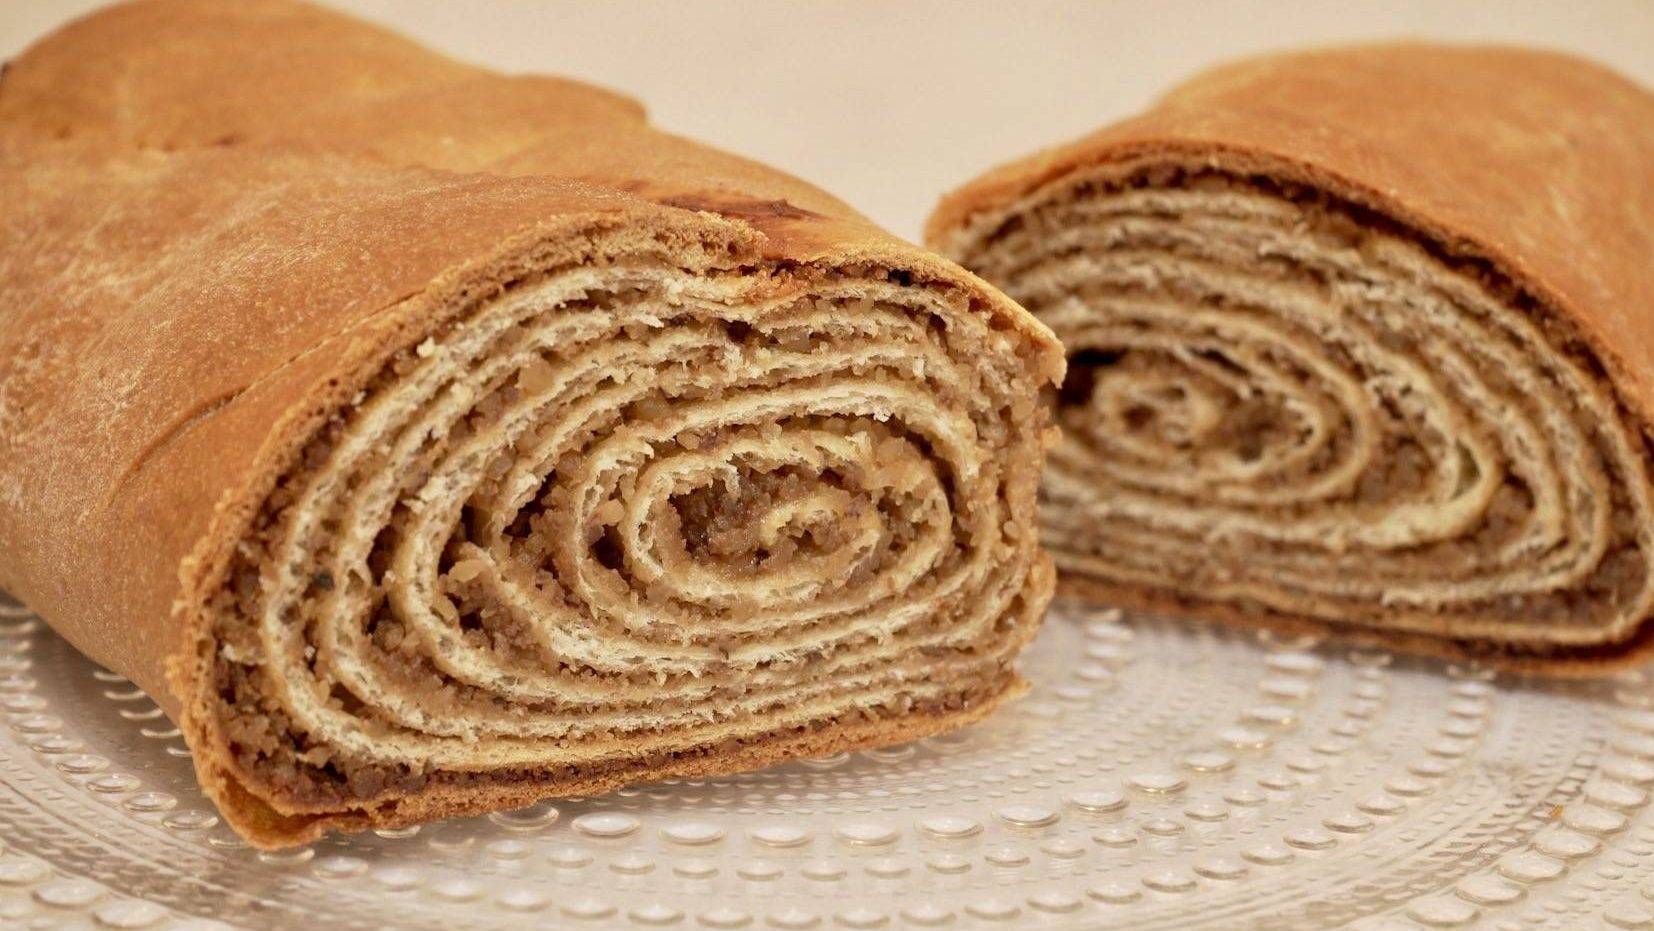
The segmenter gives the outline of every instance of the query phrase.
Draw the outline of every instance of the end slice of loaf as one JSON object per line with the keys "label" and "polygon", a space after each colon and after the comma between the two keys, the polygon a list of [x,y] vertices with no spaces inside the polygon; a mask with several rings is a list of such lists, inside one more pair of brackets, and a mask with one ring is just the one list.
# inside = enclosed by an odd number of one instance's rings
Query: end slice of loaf
{"label": "end slice of loaf", "polygon": [[1644,654],[1654,593],[1654,528],[1649,445],[1654,376],[1654,95],[1598,66],[1560,55],[1513,49],[1396,44],[1282,54],[1221,67],[1176,89],[1145,114],[988,174],[945,200],[929,225],[929,242],[1002,287],[1058,333],[1070,360],[1057,415],[1065,438],[1050,462],[1041,511],[1046,537],[1069,588],[1104,601],[1230,622],[1333,631],[1358,640],[1559,673],[1592,673]]}

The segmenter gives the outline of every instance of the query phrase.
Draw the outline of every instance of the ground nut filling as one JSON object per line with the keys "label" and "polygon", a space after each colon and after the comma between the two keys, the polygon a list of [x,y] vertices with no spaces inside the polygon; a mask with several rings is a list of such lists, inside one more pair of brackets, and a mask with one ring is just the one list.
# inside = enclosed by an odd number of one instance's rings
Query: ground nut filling
{"label": "ground nut filling", "polygon": [[356,402],[327,425],[266,505],[213,610],[218,727],[246,785],[303,808],[366,807],[434,782],[519,781],[570,771],[601,773],[647,758],[795,735],[841,723],[956,711],[995,700],[1016,682],[1009,662],[1036,627],[1053,579],[1034,530],[1038,463],[1046,434],[1037,346],[964,298],[883,276],[819,276],[783,295],[756,291],[752,276],[691,276],[666,267],[621,265],[573,270],[519,285],[392,361]]}
{"label": "ground nut filling", "polygon": [[1602,379],[1602,366],[1571,327],[1484,262],[1450,255],[1384,217],[1311,188],[1217,170],[1206,162],[1149,159],[1075,174],[973,221],[956,242],[955,257],[1008,292],[1056,332],[1070,355],[1057,416],[1064,436],[1049,465],[1040,508],[1045,536],[1061,571],[1138,603],[1217,606],[1229,615],[1308,619],[1459,641],[1496,643],[1511,654],[1580,654],[1633,639],[1654,598],[1654,520],[1644,433]]}

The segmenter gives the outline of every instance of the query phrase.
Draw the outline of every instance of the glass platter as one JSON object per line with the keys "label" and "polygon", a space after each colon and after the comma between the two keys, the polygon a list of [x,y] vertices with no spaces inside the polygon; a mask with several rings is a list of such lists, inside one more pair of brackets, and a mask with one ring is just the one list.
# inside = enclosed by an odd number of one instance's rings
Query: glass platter
{"label": "glass platter", "polygon": [[1640,671],[1592,685],[1556,686],[1308,641],[1284,641],[1059,605],[1022,664],[1034,691],[980,726],[908,746],[803,762],[723,780],[673,782],[414,830],[333,838],[296,852],[260,855],[234,838],[196,789],[180,734],[142,692],[77,655],[25,610],[5,601],[0,621],[0,928],[392,927],[458,929],[495,927],[780,929],[1055,928],[1654,928],[1654,681]]}

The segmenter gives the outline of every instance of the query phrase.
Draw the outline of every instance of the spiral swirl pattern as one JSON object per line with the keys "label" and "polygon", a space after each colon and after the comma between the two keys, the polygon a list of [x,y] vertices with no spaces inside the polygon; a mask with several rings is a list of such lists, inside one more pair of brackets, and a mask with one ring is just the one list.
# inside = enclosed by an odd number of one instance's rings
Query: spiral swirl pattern
{"label": "spiral swirl pattern", "polygon": [[1088,589],[1141,605],[1181,607],[1227,619],[1306,619],[1531,655],[1587,651],[1632,638],[1654,595],[1654,519],[1642,436],[1568,326],[1483,263],[1453,259],[1401,225],[1315,189],[1152,158],[1076,174],[974,221],[956,242],[955,257],[1000,286],[1054,329],[1070,354],[1059,417],[1064,437],[1049,466],[1040,516],[1059,567]]}
{"label": "spiral swirl pattern", "polygon": [[569,270],[509,291],[395,359],[308,448],[237,559],[234,608],[217,616],[215,675],[224,729],[249,783],[301,809],[363,808],[437,780],[524,779],[525,774],[603,772],[829,726],[947,715],[990,704],[1016,682],[1008,663],[1035,628],[1053,582],[1034,529],[1036,470],[1045,425],[1022,339],[959,298],[878,276],[830,276],[780,289],[759,276],[708,275],[623,263]]}

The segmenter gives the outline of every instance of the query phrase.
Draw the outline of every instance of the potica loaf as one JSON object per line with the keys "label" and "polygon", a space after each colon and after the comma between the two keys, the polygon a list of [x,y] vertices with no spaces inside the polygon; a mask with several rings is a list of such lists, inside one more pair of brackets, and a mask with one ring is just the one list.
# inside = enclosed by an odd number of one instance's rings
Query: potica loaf
{"label": "potica loaf", "polygon": [[88,655],[145,687],[182,726],[203,785],[234,828],[260,847],[300,843],[328,830],[394,826],[670,776],[707,775],[925,735],[978,718],[1020,687],[1011,660],[1036,629],[1054,580],[1035,533],[1037,476],[1049,427],[1041,398],[1060,377],[1064,358],[1049,331],[998,292],[951,263],[886,235],[836,199],[772,169],[653,130],[632,100],[560,79],[504,76],[449,60],[371,26],[296,3],[153,0],[112,7],[60,30],[9,64],[0,90],[0,582]]}
{"label": "potica loaf", "polygon": [[1394,44],[1273,55],[1218,68],[1179,87],[1142,115],[992,172],[946,198],[928,225],[928,241],[1001,287],[1055,330],[1070,362],[1057,413],[1064,437],[1049,465],[1040,514],[1066,588],[1113,603],[1236,623],[1339,632],[1356,640],[1558,673],[1592,672],[1645,653],[1654,580],[1654,508],[1650,494],[1650,427],[1654,404],[1654,95],[1606,69],[1565,55],[1505,48]]}

